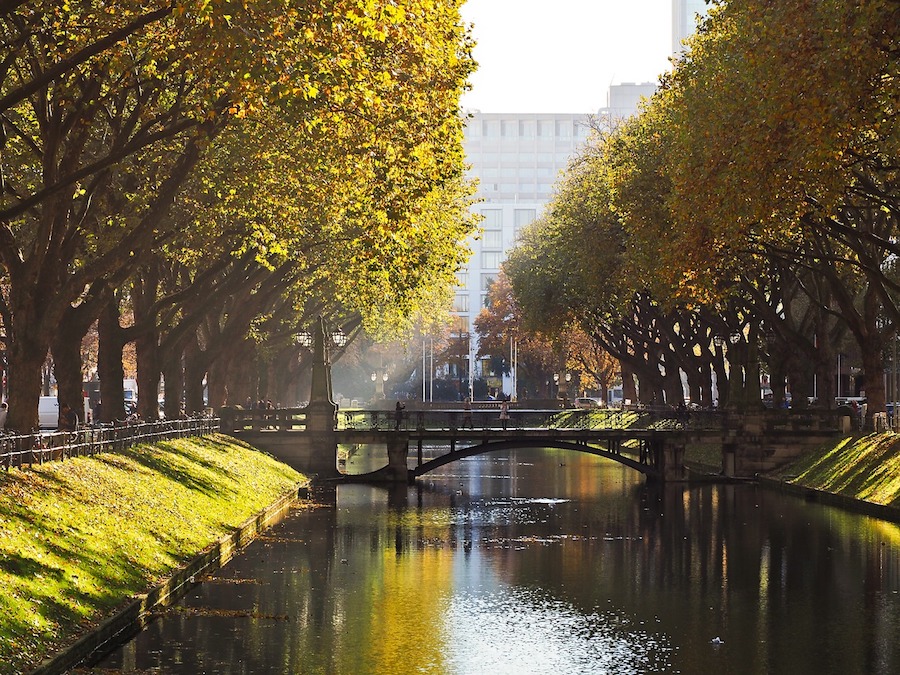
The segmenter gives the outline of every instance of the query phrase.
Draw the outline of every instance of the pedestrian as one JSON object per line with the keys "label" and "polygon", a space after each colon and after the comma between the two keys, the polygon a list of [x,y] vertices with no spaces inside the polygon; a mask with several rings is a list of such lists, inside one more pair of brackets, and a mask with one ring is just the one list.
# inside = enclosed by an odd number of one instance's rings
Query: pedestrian
{"label": "pedestrian", "polygon": [[501,402],[500,409],[500,414],[499,418],[501,421],[502,428],[504,431],[507,430],[508,421],[510,417],[509,414],[509,406],[508,399],[504,397]]}
{"label": "pedestrian", "polygon": [[77,415],[73,409],[66,403],[63,403],[60,414],[58,427],[58,431],[69,432],[74,432],[76,429],[78,421]]}
{"label": "pedestrian", "polygon": [[399,431],[403,418],[403,411],[405,408],[405,406],[399,399],[396,403],[394,417],[395,415],[395,431]]}
{"label": "pedestrian", "polygon": [[0,404],[0,430],[4,430],[8,413],[8,405],[5,401]]}
{"label": "pedestrian", "polygon": [[468,423],[469,429],[474,429],[473,425],[472,412],[472,404],[471,397],[467,396],[464,400],[464,404],[463,408],[464,412],[462,427],[465,428]]}

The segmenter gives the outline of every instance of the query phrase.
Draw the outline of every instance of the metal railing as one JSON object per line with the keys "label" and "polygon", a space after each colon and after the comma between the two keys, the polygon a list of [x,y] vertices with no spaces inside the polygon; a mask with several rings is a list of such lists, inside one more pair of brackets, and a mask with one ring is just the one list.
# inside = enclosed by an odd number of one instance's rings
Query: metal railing
{"label": "metal railing", "polygon": [[[838,430],[837,412],[822,410],[790,411],[761,410],[752,412],[709,409],[678,409],[667,406],[648,406],[594,409],[538,409],[510,406],[505,427],[500,415],[500,404],[493,403],[481,404],[469,411],[456,407],[443,409],[436,407],[418,408],[415,403],[403,410],[398,426],[395,409],[343,409],[337,411],[334,421],[334,430],[379,431],[446,431],[469,430],[578,429],[590,431],[617,430],[632,430],[722,432],[728,429],[743,429],[749,421],[766,433],[803,433]],[[224,408],[220,411],[222,430],[228,433],[240,432],[279,431],[303,432],[307,430],[309,408],[252,409]]]}
{"label": "metal railing", "polygon": [[268,430],[291,431],[302,431],[306,429],[307,421],[307,408],[294,407],[294,408],[253,409],[233,408],[221,408],[220,413],[223,431],[230,433],[238,431],[257,431]]}
{"label": "metal railing", "polygon": [[[511,407],[508,412],[509,417],[505,429],[574,429],[597,430],[628,429],[721,428],[723,423],[722,413],[693,412],[687,414],[669,408],[657,410],[590,409],[540,410]],[[446,410],[434,409],[403,411],[398,430],[442,430],[451,431],[468,429],[495,430],[504,428],[498,405],[492,409],[478,408],[468,412],[457,409]],[[338,412],[337,429],[387,431],[398,428],[395,410],[347,410]]]}
{"label": "metal railing", "polygon": [[219,419],[211,417],[196,417],[185,419],[135,423],[123,422],[84,427],[72,432],[36,432],[25,434],[5,433],[0,435],[0,466],[5,469],[62,460],[73,457],[90,456],[105,452],[119,452],[136,445],[157,442],[170,439],[208,435],[219,431]]}

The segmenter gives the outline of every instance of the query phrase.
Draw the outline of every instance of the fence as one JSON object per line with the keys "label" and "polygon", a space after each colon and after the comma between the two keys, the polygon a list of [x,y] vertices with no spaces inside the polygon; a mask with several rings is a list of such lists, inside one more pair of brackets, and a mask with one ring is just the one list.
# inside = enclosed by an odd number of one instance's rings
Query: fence
{"label": "fence", "polygon": [[[724,415],[718,412],[700,411],[677,411],[671,408],[631,410],[615,409],[574,409],[556,410],[509,407],[506,429],[656,429],[689,428],[695,430],[722,429]],[[398,427],[394,410],[349,410],[338,412],[338,429],[371,430],[391,430],[398,428],[404,431],[419,430],[500,429],[504,427],[499,415],[499,403],[489,408],[483,406],[472,410],[469,414],[457,409],[445,410],[430,408],[423,410],[404,410]]]}
{"label": "fence", "polygon": [[81,428],[73,432],[37,432],[19,435],[7,434],[0,436],[0,465],[5,469],[81,456],[90,456],[104,452],[119,452],[136,445],[157,442],[168,439],[208,435],[219,431],[219,418],[197,417],[180,420],[171,420],[142,423],[118,423]]}

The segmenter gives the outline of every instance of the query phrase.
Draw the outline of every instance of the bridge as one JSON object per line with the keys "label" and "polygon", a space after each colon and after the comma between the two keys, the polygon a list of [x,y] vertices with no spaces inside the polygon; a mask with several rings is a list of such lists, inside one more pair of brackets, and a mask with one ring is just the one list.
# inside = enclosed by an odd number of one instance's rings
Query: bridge
{"label": "bridge", "polygon": [[[837,433],[837,418],[814,411],[792,414],[788,411],[761,411],[756,414],[710,411],[681,412],[668,408],[577,410],[511,408],[505,428],[500,418],[497,403],[472,411],[471,423],[462,409],[426,407],[405,411],[397,425],[394,411],[381,409],[337,411],[330,419],[330,428],[315,430],[315,420],[306,408],[263,410],[222,409],[222,429],[306,473],[312,473],[325,480],[410,481],[449,463],[469,457],[511,448],[554,448],[593,454],[621,463],[645,475],[649,481],[683,480],[686,476],[684,455],[687,444],[708,443],[722,446],[722,472],[734,476],[751,476],[789,459],[811,445],[821,443]],[[386,465],[371,474],[351,475],[342,472],[337,449],[360,445],[383,448]]]}
{"label": "bridge", "polygon": [[[687,443],[714,442],[721,447],[723,473],[730,476],[751,476],[791,459],[811,445],[818,445],[835,435],[847,419],[837,417],[833,411],[678,411],[668,408],[621,410],[533,410],[511,405],[508,420],[501,420],[496,401],[470,413],[459,408],[437,409],[422,403],[397,417],[394,410],[339,410],[332,400],[331,376],[324,320],[320,317],[313,334],[314,341],[310,401],[306,407],[266,410],[227,407],[220,410],[221,428],[319,480],[357,480],[408,481],[453,461],[506,448],[538,447],[567,449],[602,456],[626,465],[657,481],[680,480],[685,476],[684,454]],[[385,449],[385,466],[369,475],[351,477],[339,471],[338,446],[363,444],[379,446]],[[414,447],[414,465],[410,466]]]}

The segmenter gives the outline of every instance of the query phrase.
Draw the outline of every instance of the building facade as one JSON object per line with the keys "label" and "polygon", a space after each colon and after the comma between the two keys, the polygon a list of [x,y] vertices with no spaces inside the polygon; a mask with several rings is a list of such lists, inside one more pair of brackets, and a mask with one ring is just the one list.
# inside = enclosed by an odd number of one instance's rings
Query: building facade
{"label": "building facade", "polygon": [[672,0],[672,54],[679,54],[683,49],[682,42],[695,32],[698,15],[705,16],[707,8],[705,0]]}
{"label": "building facade", "polygon": [[464,142],[470,178],[478,180],[477,202],[472,209],[482,215],[481,232],[469,242],[473,252],[468,265],[459,275],[454,304],[455,321],[450,340],[459,340],[467,359],[463,373],[449,373],[454,377],[471,382],[476,377],[486,378],[490,390],[509,395],[514,394],[511,377],[491,373],[488,363],[476,363],[477,339],[473,332],[475,319],[486,304],[489,287],[522,229],[541,216],[552,196],[555,182],[572,157],[588,138],[590,131],[588,114],[511,114],[474,112],[466,124]]}
{"label": "building facade", "polygon": [[[462,357],[449,365],[450,376],[469,383],[469,395],[472,381],[477,377],[485,377],[491,390],[509,395],[514,393],[513,378],[508,375],[501,378],[492,374],[488,363],[476,363],[477,339],[474,333],[474,322],[487,300],[488,290],[522,229],[541,216],[552,198],[555,181],[590,135],[590,116],[586,114],[487,113],[473,112],[465,127],[464,145],[469,169],[469,177],[478,181],[477,203],[472,208],[483,216],[480,234],[471,240],[472,255],[466,268],[459,273],[454,305],[454,323],[450,338],[459,342],[455,351]],[[637,112],[641,98],[648,98],[656,91],[657,83],[613,84],[609,90],[606,108],[596,111],[599,124],[612,124]],[[706,15],[705,0],[672,0],[672,51],[675,55],[683,49],[681,42],[695,31],[697,15]]]}

